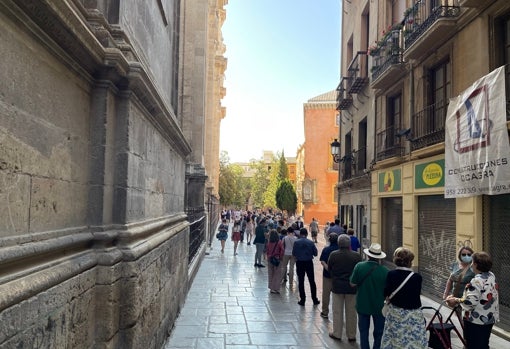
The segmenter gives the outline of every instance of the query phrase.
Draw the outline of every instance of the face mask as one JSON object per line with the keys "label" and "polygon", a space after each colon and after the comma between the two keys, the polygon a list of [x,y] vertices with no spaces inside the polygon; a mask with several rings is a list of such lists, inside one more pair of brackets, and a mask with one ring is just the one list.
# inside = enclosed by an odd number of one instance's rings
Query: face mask
{"label": "face mask", "polygon": [[462,262],[467,263],[471,263],[472,261],[472,257],[470,256],[462,256],[461,258]]}

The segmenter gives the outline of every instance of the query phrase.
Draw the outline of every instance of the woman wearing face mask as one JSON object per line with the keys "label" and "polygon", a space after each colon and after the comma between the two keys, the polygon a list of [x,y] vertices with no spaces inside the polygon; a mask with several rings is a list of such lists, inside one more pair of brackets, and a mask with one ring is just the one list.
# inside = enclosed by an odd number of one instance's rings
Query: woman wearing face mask
{"label": "woman wearing face mask", "polygon": [[498,286],[495,276],[491,271],[493,263],[489,254],[485,252],[477,252],[472,255],[472,269],[476,275],[468,284],[465,288],[462,298],[450,296],[446,299],[447,303],[451,306],[461,305],[464,311],[463,324],[463,333],[466,344],[466,349],[489,349],[489,341],[492,329],[494,325],[499,319],[499,305]]}
{"label": "woman wearing face mask", "polygon": [[461,247],[458,252],[458,261],[452,267],[452,272],[446,284],[446,287],[443,296],[444,301],[450,294],[458,298],[462,297],[464,289],[466,285],[475,275],[471,268],[470,268],[472,260],[472,254],[475,252],[469,247]]}

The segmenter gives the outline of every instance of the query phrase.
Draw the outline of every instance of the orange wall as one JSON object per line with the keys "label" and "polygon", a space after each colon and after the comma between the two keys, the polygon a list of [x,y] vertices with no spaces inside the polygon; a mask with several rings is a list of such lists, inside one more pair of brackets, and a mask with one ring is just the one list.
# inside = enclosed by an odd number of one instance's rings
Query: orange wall
{"label": "orange wall", "polygon": [[335,185],[338,183],[338,171],[333,169],[333,163],[330,151],[330,144],[334,138],[339,138],[339,128],[335,123],[337,112],[333,103],[328,103],[329,107],[322,105],[313,108],[309,106],[304,110],[305,150],[305,179],[316,180],[316,203],[304,203],[304,220],[305,224],[309,224],[313,217],[319,220],[319,224],[323,225],[328,221],[332,221],[337,213],[337,204],[334,200]]}

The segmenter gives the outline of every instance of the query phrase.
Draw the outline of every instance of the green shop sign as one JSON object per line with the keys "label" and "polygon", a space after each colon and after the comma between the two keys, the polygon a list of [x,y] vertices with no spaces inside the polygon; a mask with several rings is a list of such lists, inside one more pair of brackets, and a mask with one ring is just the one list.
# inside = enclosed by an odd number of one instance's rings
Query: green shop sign
{"label": "green shop sign", "polygon": [[401,169],[396,169],[394,170],[384,171],[379,173],[378,184],[379,188],[379,192],[392,192],[401,190]]}
{"label": "green shop sign", "polygon": [[415,167],[415,189],[422,189],[434,187],[444,187],[444,159],[417,165]]}

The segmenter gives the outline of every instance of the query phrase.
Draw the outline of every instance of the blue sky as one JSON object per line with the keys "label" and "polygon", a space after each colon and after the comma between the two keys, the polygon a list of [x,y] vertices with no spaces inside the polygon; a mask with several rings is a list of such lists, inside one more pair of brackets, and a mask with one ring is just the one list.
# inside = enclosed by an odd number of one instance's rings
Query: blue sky
{"label": "blue sky", "polygon": [[225,7],[227,16],[222,30],[228,61],[224,85],[228,92],[221,104],[226,107],[226,117],[221,121],[220,150],[227,151],[231,162],[246,162],[252,159],[261,159],[263,150],[271,150],[278,153],[284,150],[286,156],[296,156],[296,150],[304,142],[303,121],[303,104],[309,99],[335,89],[340,79],[340,16],[341,0],[230,0]]}

